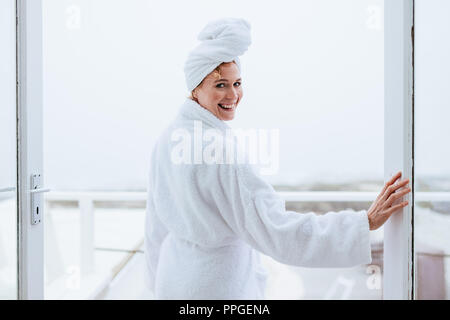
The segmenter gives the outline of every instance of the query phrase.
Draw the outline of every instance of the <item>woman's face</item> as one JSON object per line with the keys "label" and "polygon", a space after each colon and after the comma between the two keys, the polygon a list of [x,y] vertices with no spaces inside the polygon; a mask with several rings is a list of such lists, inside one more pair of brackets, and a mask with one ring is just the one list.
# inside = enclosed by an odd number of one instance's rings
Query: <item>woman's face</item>
{"label": "woman's face", "polygon": [[221,77],[218,79],[213,72],[208,75],[198,87],[194,90],[193,95],[197,102],[212,113],[218,118],[224,121],[231,120],[234,118],[235,110],[243,95],[241,84],[240,72],[237,66],[234,62],[220,64],[220,71]]}

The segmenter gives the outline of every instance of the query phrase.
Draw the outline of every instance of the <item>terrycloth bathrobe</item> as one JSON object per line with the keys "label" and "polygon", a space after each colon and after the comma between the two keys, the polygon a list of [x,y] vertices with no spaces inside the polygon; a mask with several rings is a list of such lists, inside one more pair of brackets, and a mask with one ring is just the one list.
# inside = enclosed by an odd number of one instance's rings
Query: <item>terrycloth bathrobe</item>
{"label": "terrycloth bathrobe", "polygon": [[[152,151],[149,179],[145,229],[145,248],[147,279],[149,287],[155,294],[156,299],[263,299],[267,274],[260,263],[259,254],[263,253],[284,264],[308,267],[346,267],[371,263],[371,253],[367,212],[348,210],[317,215],[313,213],[299,213],[286,210],[284,201],[250,164],[236,160],[234,164],[229,161],[216,161],[220,163],[195,163],[193,150],[191,156],[191,163],[174,160],[174,151],[180,143],[180,131],[192,135],[192,151],[194,147],[195,121],[202,121],[202,130],[212,129],[223,133],[231,127],[191,99],[186,99],[173,122],[160,136]],[[203,148],[212,142],[203,141]]]}

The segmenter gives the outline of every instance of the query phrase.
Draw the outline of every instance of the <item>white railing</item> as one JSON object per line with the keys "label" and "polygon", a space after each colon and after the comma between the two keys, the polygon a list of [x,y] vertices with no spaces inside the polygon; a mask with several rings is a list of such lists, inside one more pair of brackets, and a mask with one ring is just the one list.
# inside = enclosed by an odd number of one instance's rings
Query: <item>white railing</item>
{"label": "white railing", "polygon": [[[316,202],[320,201],[329,202],[342,202],[346,201],[359,202],[364,202],[373,201],[379,193],[373,192],[362,192],[340,191],[314,191],[312,192],[279,192],[277,193],[288,202],[302,201],[303,202]],[[83,200],[90,201],[145,201],[147,198],[147,192],[85,192],[53,191],[46,195],[46,201],[79,201]],[[415,200],[420,202],[429,201],[450,201],[450,192],[415,192]]]}
{"label": "white railing", "polygon": [[[87,275],[94,271],[94,253],[95,249],[94,244],[94,201],[146,201],[147,197],[147,192],[76,192],[62,191],[58,192],[52,191],[45,196],[46,203],[51,203],[57,201],[77,201],[80,211],[80,232],[81,236],[80,251],[81,256],[80,269],[81,274]],[[312,192],[278,192],[281,197],[287,202],[371,202],[377,197],[378,193],[374,192],[358,192],[336,191],[316,191]],[[430,201],[437,201],[450,202],[450,192],[415,192],[415,201],[421,202]],[[48,252],[50,261],[59,261],[58,252]],[[47,206],[47,210],[51,210],[51,206]],[[51,228],[54,226],[45,226]]]}

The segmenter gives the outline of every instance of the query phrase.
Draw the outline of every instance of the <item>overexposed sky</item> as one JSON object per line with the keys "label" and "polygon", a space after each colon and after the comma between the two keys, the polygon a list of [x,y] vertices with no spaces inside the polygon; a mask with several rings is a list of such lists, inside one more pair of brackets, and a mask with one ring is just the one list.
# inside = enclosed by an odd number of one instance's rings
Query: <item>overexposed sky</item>
{"label": "overexposed sky", "polygon": [[[242,57],[244,97],[231,124],[233,128],[280,129],[280,168],[278,174],[265,177],[272,183],[302,184],[311,181],[343,181],[357,179],[383,179],[383,0],[226,1],[213,1],[81,0],[44,0],[44,162],[47,184],[56,189],[145,189],[151,147],[159,133],[176,114],[187,93],[182,66],[188,53],[196,44],[196,37],[206,23],[217,18],[230,16],[245,18],[252,25],[252,45]],[[430,155],[429,131],[434,113],[430,114],[418,104],[417,109],[421,114],[416,130],[423,133],[417,140],[417,150]],[[416,156],[424,174],[434,174],[450,170],[446,164],[450,158],[448,151],[437,159]],[[445,109],[446,99],[434,93],[435,108]],[[422,86],[423,105],[432,91]],[[424,17],[435,14],[431,6],[423,10]],[[423,28],[424,38],[428,38],[427,48],[435,44]],[[424,83],[431,76],[422,68]],[[433,137],[444,128],[434,126]]]}
{"label": "overexposed sky", "polygon": [[252,45],[242,58],[244,98],[231,125],[235,128],[280,129],[280,169],[277,175],[266,177],[273,183],[301,183],[307,180],[319,180],[363,178],[382,178],[383,168],[383,58],[382,1],[227,1],[226,5],[217,1],[147,1],[97,0],[73,1],[45,0],[45,162],[48,182],[63,188],[135,188],[145,185],[149,154],[154,139],[176,113],[187,93],[184,80],[183,67],[186,55],[196,45],[198,33],[209,20],[229,16],[246,18],[252,26]]}

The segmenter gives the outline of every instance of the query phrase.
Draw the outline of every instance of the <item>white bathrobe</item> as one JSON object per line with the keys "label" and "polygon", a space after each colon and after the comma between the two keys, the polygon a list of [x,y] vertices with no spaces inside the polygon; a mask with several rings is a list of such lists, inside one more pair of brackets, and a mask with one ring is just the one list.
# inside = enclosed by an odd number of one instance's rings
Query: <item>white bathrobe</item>
{"label": "white bathrobe", "polygon": [[[233,164],[228,163],[198,164],[174,161],[174,150],[181,140],[173,140],[180,136],[173,133],[181,128],[192,135],[192,149],[194,144],[194,120],[201,121],[203,130],[214,129],[223,133],[231,127],[194,101],[186,99],[173,122],[160,136],[152,151],[150,168],[145,231],[145,249],[147,278],[149,287],[155,294],[156,299],[264,299],[265,284],[267,275],[259,260],[259,251],[284,264],[307,267],[349,267],[372,262],[367,212],[348,210],[317,215],[311,212],[304,214],[286,210],[284,201],[251,165],[237,161]],[[204,147],[212,142],[202,142]]]}

